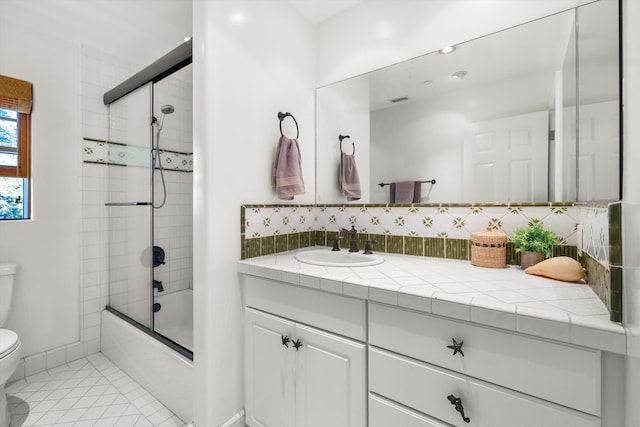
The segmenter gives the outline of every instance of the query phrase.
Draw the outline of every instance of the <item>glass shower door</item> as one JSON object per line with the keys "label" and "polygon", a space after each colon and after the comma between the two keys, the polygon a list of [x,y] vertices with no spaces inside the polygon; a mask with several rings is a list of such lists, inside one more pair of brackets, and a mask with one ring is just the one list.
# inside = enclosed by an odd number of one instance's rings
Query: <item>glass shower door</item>
{"label": "glass shower door", "polygon": [[107,205],[109,222],[109,271],[110,295],[109,306],[148,328],[152,328],[153,289],[151,285],[153,278],[153,250],[152,233],[153,225],[151,153],[152,136],[151,113],[152,85],[150,83],[111,103],[109,109],[109,140],[105,143],[108,147],[108,193]]}
{"label": "glass shower door", "polygon": [[157,250],[166,255],[165,262],[156,266],[153,270],[155,284],[154,331],[192,352],[193,346],[193,266],[193,157],[192,116],[192,66],[189,65],[154,83],[153,92],[153,114],[157,121],[154,130],[154,219],[153,240]]}

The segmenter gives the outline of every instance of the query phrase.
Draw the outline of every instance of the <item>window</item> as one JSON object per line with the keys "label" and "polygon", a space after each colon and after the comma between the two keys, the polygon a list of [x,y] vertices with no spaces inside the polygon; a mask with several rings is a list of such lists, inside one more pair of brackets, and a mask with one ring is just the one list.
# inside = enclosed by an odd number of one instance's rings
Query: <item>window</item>
{"label": "window", "polygon": [[30,149],[31,110],[32,100],[32,84],[25,81],[4,76],[0,76],[0,220],[29,218],[30,211],[29,207]]}

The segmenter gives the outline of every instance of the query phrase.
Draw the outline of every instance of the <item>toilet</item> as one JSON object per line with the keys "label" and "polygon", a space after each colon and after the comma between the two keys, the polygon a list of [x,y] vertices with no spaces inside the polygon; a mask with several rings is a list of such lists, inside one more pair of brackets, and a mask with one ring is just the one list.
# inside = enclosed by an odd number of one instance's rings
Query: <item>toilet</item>
{"label": "toilet", "polygon": [[7,381],[13,374],[18,366],[21,354],[21,344],[17,334],[7,329],[1,329],[8,315],[11,302],[15,275],[17,270],[17,266],[13,264],[0,264],[0,427],[9,427],[10,414],[7,408],[7,402],[4,388]]}

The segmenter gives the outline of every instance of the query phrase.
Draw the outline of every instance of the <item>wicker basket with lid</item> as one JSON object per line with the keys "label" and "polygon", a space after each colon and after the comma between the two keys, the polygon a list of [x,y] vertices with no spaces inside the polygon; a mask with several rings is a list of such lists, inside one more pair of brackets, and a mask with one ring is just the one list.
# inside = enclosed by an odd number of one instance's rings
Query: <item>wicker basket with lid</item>
{"label": "wicker basket with lid", "polygon": [[507,235],[498,231],[494,231],[488,226],[485,231],[472,233],[470,237],[471,247],[471,263],[476,266],[494,268],[506,268],[506,253]]}

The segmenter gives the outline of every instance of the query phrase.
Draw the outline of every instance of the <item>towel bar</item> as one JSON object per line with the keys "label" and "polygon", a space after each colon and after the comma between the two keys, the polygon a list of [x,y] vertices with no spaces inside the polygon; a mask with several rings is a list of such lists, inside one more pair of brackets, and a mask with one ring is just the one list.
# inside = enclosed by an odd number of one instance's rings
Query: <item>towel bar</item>
{"label": "towel bar", "polygon": [[[425,183],[431,183],[432,185],[436,183],[436,181],[435,179],[431,179],[431,180],[422,181],[418,181],[416,182]],[[378,184],[381,187],[383,187],[387,185],[391,185],[393,183],[384,183],[382,182]]]}

